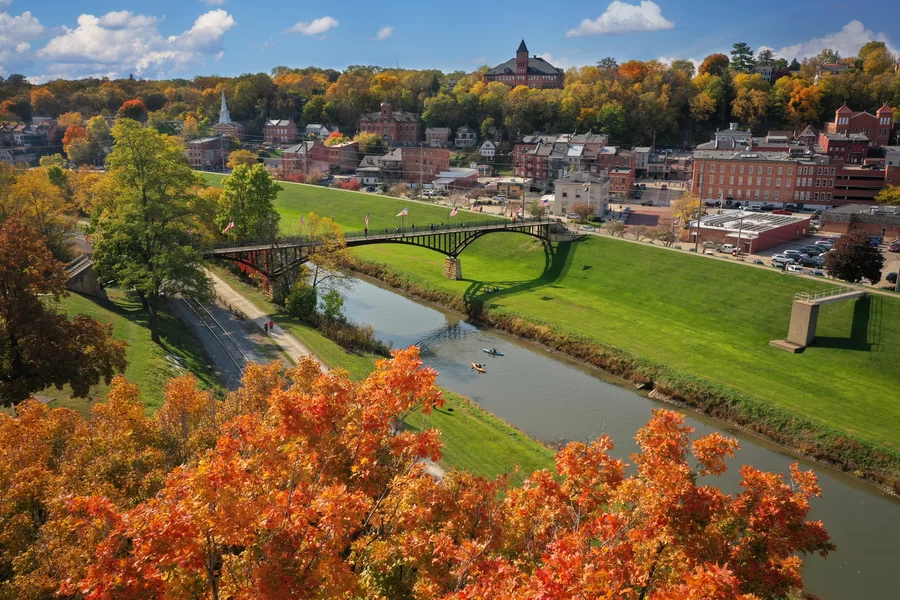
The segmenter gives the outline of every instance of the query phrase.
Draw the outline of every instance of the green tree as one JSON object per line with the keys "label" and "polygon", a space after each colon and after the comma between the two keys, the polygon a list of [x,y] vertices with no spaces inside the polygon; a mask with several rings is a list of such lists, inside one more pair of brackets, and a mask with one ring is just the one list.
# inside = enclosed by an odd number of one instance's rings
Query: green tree
{"label": "green tree", "polygon": [[385,151],[385,145],[383,139],[377,133],[365,132],[361,132],[353,139],[359,143],[359,149],[362,154],[379,154]]}
{"label": "green tree", "polygon": [[0,339],[0,405],[8,406],[26,399],[33,393],[51,386],[62,389],[67,383],[75,396],[86,397],[92,386],[103,380],[108,384],[116,373],[125,369],[125,344],[111,340],[111,325],[102,325],[90,317],[79,315],[72,319],[54,309],[48,299],[58,299],[65,294],[66,274],[62,264],[55,259],[44,243],[41,235],[14,217],[0,225]]}
{"label": "green tree", "polygon": [[888,72],[895,65],[895,58],[886,47],[885,42],[873,41],[862,46],[859,51],[857,58],[858,65],[867,75],[879,75]]}
{"label": "green tree", "polygon": [[87,139],[79,138],[66,146],[66,152],[69,160],[77,165],[89,164],[89,163],[93,162],[94,155],[91,143]]}
{"label": "green tree", "polygon": [[743,42],[734,43],[731,53],[731,66],[732,70],[742,72],[748,72],[755,64],[753,58],[753,52],[749,45]]}
{"label": "green tree", "polygon": [[527,211],[530,216],[537,219],[542,218],[547,214],[547,207],[538,202],[530,202],[527,206]]}
{"label": "green tree", "polygon": [[772,66],[775,60],[775,56],[772,50],[768,49],[763,49],[758,51],[756,58],[756,64],[763,66]]}
{"label": "green tree", "polygon": [[694,63],[688,60],[681,59],[677,59],[672,61],[670,68],[671,71],[684,73],[688,79],[693,78],[695,71]]}
{"label": "green tree", "polygon": [[109,147],[111,143],[111,135],[108,123],[104,117],[100,116],[92,117],[88,122],[86,129],[91,147],[92,154],[95,161],[99,161],[104,157],[105,151],[104,149]]}
{"label": "green tree", "polygon": [[286,300],[285,307],[288,313],[307,322],[314,322],[318,303],[317,294],[317,289],[307,283],[305,279],[299,279],[294,285]]}
{"label": "green tree", "polygon": [[344,299],[342,294],[336,288],[329,288],[322,296],[322,313],[324,318],[329,321],[336,322],[344,320],[343,310]]}
{"label": "green tree", "polygon": [[242,164],[235,167],[231,175],[224,179],[224,193],[220,200],[216,218],[217,224],[223,229],[233,222],[234,226],[229,230],[229,235],[238,240],[270,240],[277,237],[280,217],[273,204],[279,192],[283,189],[273,178],[262,164],[256,164],[252,167]]}
{"label": "green tree", "polygon": [[611,57],[606,57],[597,62],[597,67],[601,69],[608,70],[614,70],[618,69],[618,64],[615,58]]}
{"label": "green tree", "polygon": [[107,161],[108,174],[118,195],[115,206],[101,215],[95,237],[94,264],[104,279],[116,279],[120,284],[137,292],[148,314],[148,323],[153,341],[159,343],[159,305],[162,294],[184,293],[202,297],[208,295],[209,285],[200,254],[192,245],[191,231],[196,225],[190,206],[204,181],[186,163],[183,147],[176,138],[161,136],[156,130],[142,127],[135,120],[123,119],[113,129],[114,147]]}
{"label": "green tree", "polygon": [[826,253],[824,266],[827,273],[831,276],[852,283],[858,283],[863,279],[868,279],[873,285],[881,281],[881,273],[884,263],[884,255],[876,248],[870,247],[868,236],[861,232],[852,232],[841,236],[835,244],[832,250]]}

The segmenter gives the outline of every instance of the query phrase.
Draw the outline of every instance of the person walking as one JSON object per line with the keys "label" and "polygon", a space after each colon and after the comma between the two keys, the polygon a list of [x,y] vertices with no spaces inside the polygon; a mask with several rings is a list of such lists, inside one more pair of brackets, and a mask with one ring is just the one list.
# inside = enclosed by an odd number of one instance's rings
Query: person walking
{"label": "person walking", "polygon": [[275,325],[273,320],[270,320],[268,324],[269,328],[269,332],[270,331],[274,333],[274,325]]}
{"label": "person walking", "polygon": [[368,227],[365,227],[364,230],[364,237],[368,238]]}
{"label": "person walking", "polygon": [[264,325],[264,331],[266,335],[268,335],[268,331],[269,327],[268,326],[268,322],[265,322]]}

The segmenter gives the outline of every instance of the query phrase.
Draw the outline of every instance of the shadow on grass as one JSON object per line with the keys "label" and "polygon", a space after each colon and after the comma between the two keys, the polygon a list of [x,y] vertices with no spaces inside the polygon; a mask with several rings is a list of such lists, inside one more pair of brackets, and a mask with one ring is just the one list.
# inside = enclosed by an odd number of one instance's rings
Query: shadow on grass
{"label": "shadow on grass", "polygon": [[[545,260],[543,272],[539,277],[531,280],[509,281],[482,281],[463,279],[470,283],[463,296],[467,312],[470,316],[477,316],[481,312],[485,300],[496,300],[508,295],[516,294],[525,291],[531,291],[546,287],[559,287],[552,284],[563,278],[571,267],[573,254],[572,247],[573,242],[563,242],[555,244],[544,241],[543,245]],[[552,300],[552,297],[544,296],[544,300]]]}
{"label": "shadow on grass", "polygon": [[856,300],[854,305],[849,337],[816,336],[814,345],[819,347],[870,352],[883,352],[882,334],[883,322],[883,299],[879,297],[870,295]]}

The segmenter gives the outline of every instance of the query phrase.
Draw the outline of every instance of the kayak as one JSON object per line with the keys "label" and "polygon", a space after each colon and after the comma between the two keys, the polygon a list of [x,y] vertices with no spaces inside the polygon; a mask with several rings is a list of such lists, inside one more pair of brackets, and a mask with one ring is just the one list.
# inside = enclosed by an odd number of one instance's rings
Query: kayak
{"label": "kayak", "polygon": [[475,364],[477,363],[470,363],[472,364],[472,368],[482,373],[486,373],[486,370],[482,367]]}
{"label": "kayak", "polygon": [[484,352],[491,355],[498,356],[504,356],[503,352],[493,350],[485,349],[483,349],[483,353]]}

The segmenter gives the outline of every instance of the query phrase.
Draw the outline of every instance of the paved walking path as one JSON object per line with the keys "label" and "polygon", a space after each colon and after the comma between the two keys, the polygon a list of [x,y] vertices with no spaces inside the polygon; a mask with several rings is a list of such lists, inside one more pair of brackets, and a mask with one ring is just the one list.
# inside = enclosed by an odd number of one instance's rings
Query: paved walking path
{"label": "paved walking path", "polygon": [[[212,279],[215,292],[224,302],[242,312],[260,331],[264,331],[264,324],[273,319],[214,273],[206,272]],[[303,356],[310,356],[318,362],[324,373],[329,369],[322,362],[309,348],[292,335],[283,330],[277,322],[274,327],[268,334],[291,359],[296,360]]]}

